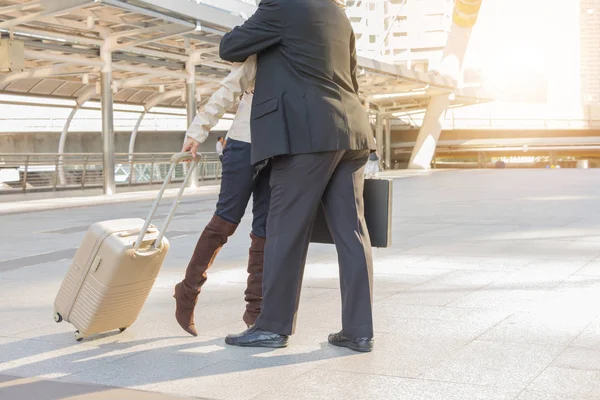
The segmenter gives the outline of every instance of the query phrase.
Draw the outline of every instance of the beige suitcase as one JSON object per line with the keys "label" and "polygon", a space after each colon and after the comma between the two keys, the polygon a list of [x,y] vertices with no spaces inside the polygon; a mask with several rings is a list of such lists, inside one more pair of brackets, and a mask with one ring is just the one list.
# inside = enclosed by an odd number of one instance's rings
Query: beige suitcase
{"label": "beige suitcase", "polygon": [[170,170],[146,220],[138,219],[124,219],[104,221],[93,224],[86,233],[56,297],[54,305],[54,320],[58,322],[67,321],[76,327],[75,338],[80,341],[87,336],[118,329],[122,332],[134,323],[140,312],[156,279],[169,248],[169,243],[164,234],[173,216],[191,173],[198,166],[195,160],[190,167],[182,185],[160,232],[150,223],[178,162],[192,159],[187,153],[180,153],[173,156]]}

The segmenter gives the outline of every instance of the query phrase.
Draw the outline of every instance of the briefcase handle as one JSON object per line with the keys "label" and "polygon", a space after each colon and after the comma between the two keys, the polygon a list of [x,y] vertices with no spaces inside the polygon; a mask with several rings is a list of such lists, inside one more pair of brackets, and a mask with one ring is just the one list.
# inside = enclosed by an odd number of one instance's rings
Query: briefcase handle
{"label": "briefcase handle", "polygon": [[138,254],[144,238],[166,189],[174,173],[176,165],[182,162],[191,161],[186,175],[167,216],[164,224],[152,246],[156,249],[159,246],[175,213],[188,181],[193,172],[197,167],[201,157],[194,158],[190,153],[175,153],[171,158],[171,163],[169,171],[166,176],[163,184],[156,198],[141,230],[134,245],[134,252]]}

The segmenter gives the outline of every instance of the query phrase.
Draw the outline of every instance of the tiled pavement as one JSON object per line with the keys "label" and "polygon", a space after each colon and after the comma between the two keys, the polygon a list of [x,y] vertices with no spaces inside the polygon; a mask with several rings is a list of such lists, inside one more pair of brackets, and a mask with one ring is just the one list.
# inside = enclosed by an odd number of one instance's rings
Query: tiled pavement
{"label": "tiled pavement", "polygon": [[340,327],[340,297],[334,248],[312,245],[305,277],[297,330],[289,348],[273,351],[225,347],[223,335],[243,330],[242,315],[249,221],[244,222],[219,256],[197,307],[198,338],[186,337],[173,320],[172,286],[180,279],[197,238],[213,209],[216,194],[210,190],[187,194],[171,227],[171,251],[139,320],[124,334],[110,333],[76,344],[69,324],[52,322],[52,302],[74,251],[89,223],[103,219],[144,216],[151,202],[147,199],[125,202],[121,199],[85,207],[32,212],[0,216],[0,399],[107,399],[111,398],[172,399],[173,395],[209,399],[454,399],[583,400],[600,399],[600,170],[512,170],[444,171],[395,179],[393,248],[375,250],[375,297],[376,351],[358,355],[326,344],[326,336]]}

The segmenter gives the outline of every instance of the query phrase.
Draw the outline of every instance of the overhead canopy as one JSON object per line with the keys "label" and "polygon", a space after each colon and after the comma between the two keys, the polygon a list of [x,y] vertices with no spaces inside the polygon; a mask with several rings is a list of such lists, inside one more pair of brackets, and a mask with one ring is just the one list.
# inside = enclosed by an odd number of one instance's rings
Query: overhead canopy
{"label": "overhead canopy", "polygon": [[[99,97],[98,83],[103,62],[100,55],[102,46],[111,46],[114,101],[144,106],[148,109],[157,106],[185,107],[185,81],[190,77],[186,64],[191,65],[195,73],[199,96],[205,101],[231,67],[218,58],[218,45],[223,34],[244,21],[240,14],[251,15],[256,6],[235,0],[205,1],[213,5],[186,0],[34,0],[27,2],[16,0],[0,0],[0,31],[5,39],[11,38],[24,42],[24,71],[0,70],[0,93],[48,96],[73,99],[81,103]],[[424,111],[431,93],[454,92],[454,105],[468,105],[480,101],[482,96],[474,90],[454,89],[455,84],[451,79],[431,73],[413,71],[407,67],[391,65],[360,57],[359,62],[361,95],[372,109],[388,113],[410,113]]]}

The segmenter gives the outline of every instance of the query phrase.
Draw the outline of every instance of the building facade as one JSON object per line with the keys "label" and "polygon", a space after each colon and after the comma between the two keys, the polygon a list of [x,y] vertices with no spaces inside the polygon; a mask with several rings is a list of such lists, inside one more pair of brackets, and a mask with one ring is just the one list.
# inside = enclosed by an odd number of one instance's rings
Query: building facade
{"label": "building facade", "polygon": [[600,104],[600,0],[580,0],[580,40],[581,62],[581,87],[582,101],[584,105],[596,105]]}
{"label": "building facade", "polygon": [[452,13],[454,1],[450,0],[347,0],[346,12],[354,28],[357,39],[357,46],[362,56],[396,64],[404,64],[414,69],[426,71],[436,68],[447,39],[448,32],[452,22]]}

